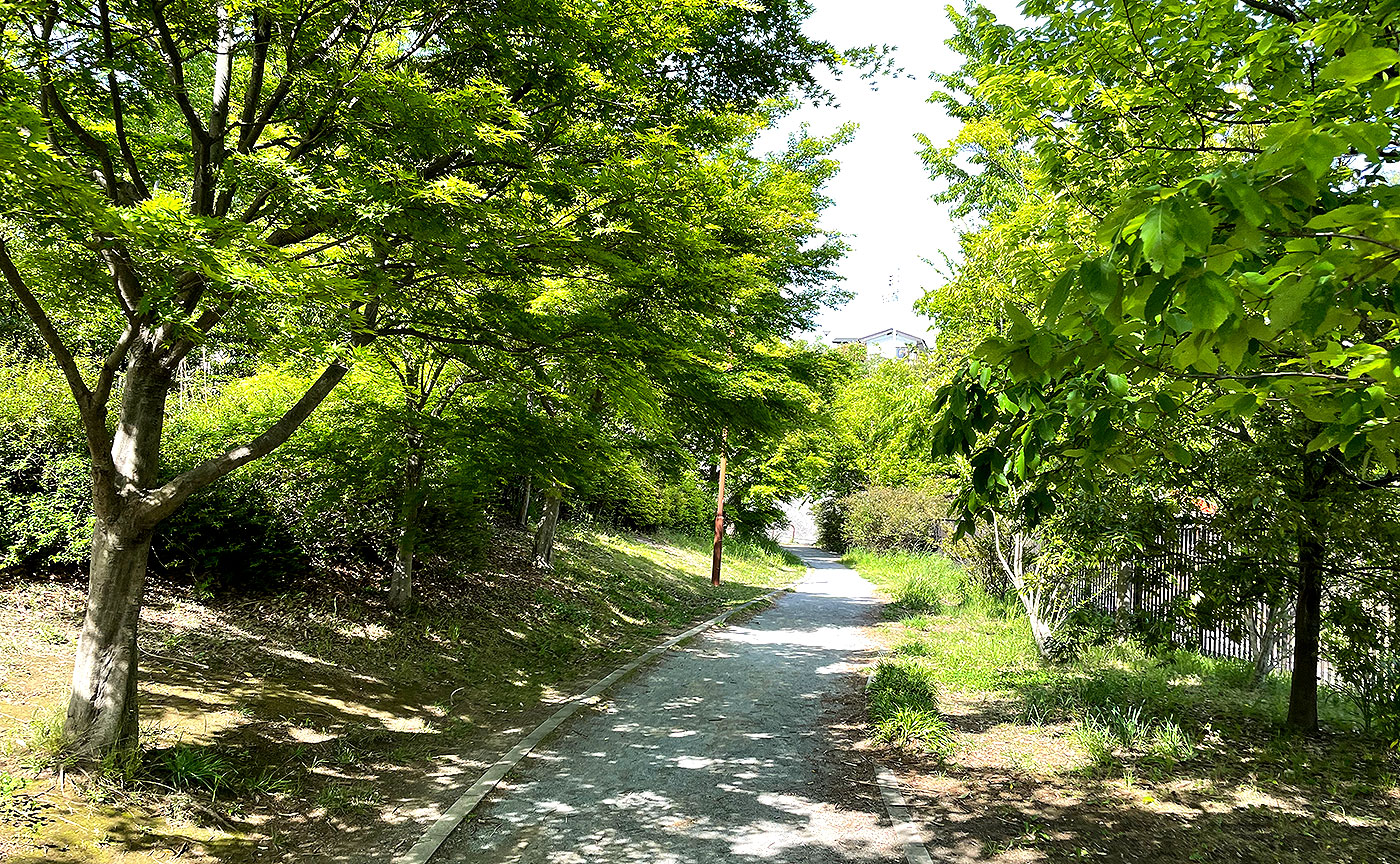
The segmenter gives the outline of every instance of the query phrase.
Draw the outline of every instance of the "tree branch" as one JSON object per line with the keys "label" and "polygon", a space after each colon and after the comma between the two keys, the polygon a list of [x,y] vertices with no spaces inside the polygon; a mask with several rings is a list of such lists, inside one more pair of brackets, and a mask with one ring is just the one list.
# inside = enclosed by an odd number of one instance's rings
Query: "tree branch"
{"label": "tree branch", "polygon": [[98,0],[104,56],[107,67],[108,86],[116,137],[123,162],[131,183],[140,199],[150,199],[150,192],[140,171],[127,137],[124,116],[124,104],[121,96],[115,69],[111,20],[108,0]]}
{"label": "tree branch", "polygon": [[[87,387],[73,355],[64,344],[54,325],[30,290],[14,262],[5,241],[0,238],[0,271],[19,299],[22,307],[37,329],[66,380],[78,408],[93,465],[96,472],[110,474],[111,460],[111,439],[106,427],[106,402],[111,390],[111,383],[99,377],[99,389],[97,395]],[[113,376],[134,334],[134,328],[129,328],[114,350],[115,359],[109,355],[108,362],[114,363]],[[97,494],[109,492],[98,480],[94,487]]]}
{"label": "tree branch", "polygon": [[1301,15],[1296,11],[1282,4],[1263,0],[1240,0],[1247,6],[1256,10],[1277,16],[1293,23],[1298,23]]}
{"label": "tree branch", "polygon": [[90,407],[92,395],[81,375],[72,352],[66,347],[51,320],[29,288],[10,255],[7,242],[0,238],[0,271],[18,298],[26,313],[39,331],[40,335],[66,379],[79,408],[85,413]]}
{"label": "tree branch", "polygon": [[[141,511],[137,518],[144,525],[153,526],[171,514],[190,496],[247,463],[262,457],[287,441],[324,400],[349,371],[349,363],[336,360],[330,364],[307,390],[275,423],[247,444],[232,448],[186,471],[157,489],[150,491],[141,498]],[[361,347],[372,341],[374,320],[377,316],[377,305],[371,304],[365,311],[366,329],[355,334],[350,341],[352,347]]]}
{"label": "tree branch", "polygon": [[[166,58],[168,70],[172,78],[174,98],[195,140],[197,153],[202,153],[209,144],[209,134],[190,101],[188,88],[184,73],[184,59],[175,43],[164,15],[161,0],[152,0],[151,5],[153,22],[156,28],[160,47]],[[202,162],[202,158],[198,158],[197,163]]]}

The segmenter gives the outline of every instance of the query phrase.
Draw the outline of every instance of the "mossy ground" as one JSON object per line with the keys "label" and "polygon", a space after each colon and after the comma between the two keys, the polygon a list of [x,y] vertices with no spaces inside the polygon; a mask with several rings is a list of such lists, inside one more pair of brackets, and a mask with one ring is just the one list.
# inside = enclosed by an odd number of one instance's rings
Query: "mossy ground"
{"label": "mossy ground", "polygon": [[45,751],[65,692],[83,601],[83,582],[73,576],[7,578],[0,590],[0,859],[16,862],[195,861],[383,861],[417,834],[420,818],[445,802],[453,788],[566,698],[640,648],[703,617],[797,580],[803,570],[793,560],[758,547],[728,543],[723,587],[710,588],[708,542],[670,535],[647,538],[582,528],[561,533],[555,571],[546,574],[528,567],[527,537],[501,532],[487,565],[465,574],[436,561],[423,568],[417,608],[401,615],[383,608],[379,579],[362,572],[343,571],[267,596],[196,597],[190,589],[154,583],[142,619],[142,762],[103,778],[59,776]]}
{"label": "mossy ground", "polygon": [[1190,652],[1149,653],[1126,642],[1089,647],[1070,663],[1050,664],[1039,660],[1018,604],[986,595],[947,559],[855,554],[846,561],[878,585],[891,601],[881,628],[888,650],[872,696],[873,726],[886,740],[908,742],[885,750],[926,824],[935,859],[953,862],[1108,861],[1147,864],[1229,861],[1288,864],[1317,861],[1400,863],[1400,765],[1381,741],[1359,735],[1359,720],[1347,704],[1335,697],[1325,699],[1322,735],[1305,739],[1283,731],[1288,681],[1276,676],[1252,686],[1244,664],[1207,658]]}

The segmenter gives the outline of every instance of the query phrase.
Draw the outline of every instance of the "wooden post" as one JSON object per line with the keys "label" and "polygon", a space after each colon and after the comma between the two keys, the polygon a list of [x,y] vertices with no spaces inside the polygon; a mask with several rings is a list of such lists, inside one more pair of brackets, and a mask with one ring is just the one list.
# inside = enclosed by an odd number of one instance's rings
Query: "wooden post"
{"label": "wooden post", "polygon": [[724,522],[723,508],[725,492],[725,481],[727,465],[727,426],[722,432],[722,444],[720,457],[716,516],[712,560],[711,584],[716,587],[721,584],[721,569]]}

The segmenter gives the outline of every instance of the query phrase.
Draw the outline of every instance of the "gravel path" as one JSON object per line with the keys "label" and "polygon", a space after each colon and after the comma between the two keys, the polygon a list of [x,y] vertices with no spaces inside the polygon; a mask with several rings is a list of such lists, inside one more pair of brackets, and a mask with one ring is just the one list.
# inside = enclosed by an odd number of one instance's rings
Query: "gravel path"
{"label": "gravel path", "polygon": [[[878,811],[850,792],[851,781],[836,779],[823,720],[828,698],[852,687],[853,661],[872,648],[865,630],[879,608],[869,583],[828,555],[813,549],[798,550],[811,569],[793,592],[748,622],[709,633],[618,685],[600,709],[578,717],[528,757],[516,773],[449,840],[433,861],[508,864],[687,864],[756,861],[795,864],[899,861],[902,857],[898,839]],[[839,775],[868,778],[869,769],[843,768]]]}

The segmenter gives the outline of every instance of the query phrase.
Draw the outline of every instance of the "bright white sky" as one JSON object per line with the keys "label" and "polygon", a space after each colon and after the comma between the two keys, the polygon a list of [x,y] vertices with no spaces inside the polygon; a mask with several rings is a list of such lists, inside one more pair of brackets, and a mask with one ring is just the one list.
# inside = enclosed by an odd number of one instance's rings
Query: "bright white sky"
{"label": "bright white sky", "polygon": [[[905,76],[877,80],[878,91],[854,74],[830,85],[840,104],[835,107],[805,107],[783,119],[780,125],[760,138],[757,151],[781,151],[789,134],[805,123],[818,135],[829,134],[848,121],[859,125],[853,142],[835,152],[842,171],[827,187],[834,204],[823,214],[822,227],[844,234],[852,249],[839,268],[853,299],[842,308],[824,312],[817,327],[833,336],[857,337],[892,326],[922,336],[930,323],[913,311],[913,303],[943,280],[939,270],[924,261],[940,262],[957,251],[956,232],[945,207],[929,199],[937,189],[920,162],[915,134],[922,132],[941,145],[958,132],[958,124],[926,100],[933,88],[929,73],[954,71],[961,57],[943,44],[953,31],[941,2],[914,0],[815,0],[816,10],[804,29],[808,34],[841,47],[870,44],[895,46],[895,64],[904,68]],[[1019,21],[1015,1],[983,0],[1002,20]]]}

